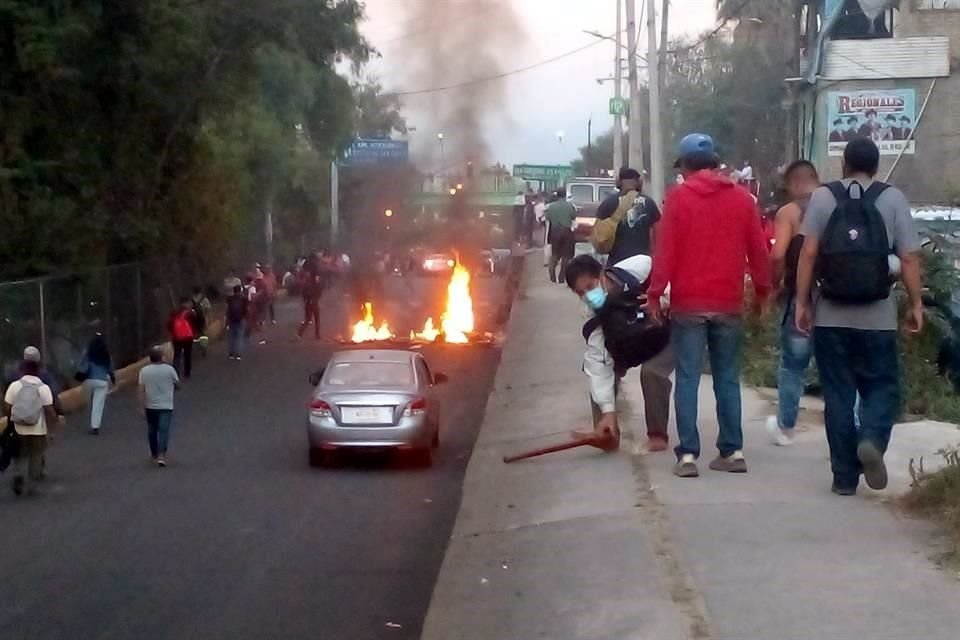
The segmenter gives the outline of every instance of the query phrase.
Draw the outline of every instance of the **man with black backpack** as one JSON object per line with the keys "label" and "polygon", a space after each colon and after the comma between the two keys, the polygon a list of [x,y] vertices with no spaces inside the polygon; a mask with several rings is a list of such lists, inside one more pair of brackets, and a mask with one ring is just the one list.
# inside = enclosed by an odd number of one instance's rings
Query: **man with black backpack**
{"label": "man with black backpack", "polygon": [[674,369],[674,358],[670,343],[669,323],[650,322],[641,309],[652,264],[651,257],[644,255],[633,256],[606,269],[591,255],[580,255],[570,262],[565,273],[566,283],[584,302],[592,314],[582,330],[587,346],[583,368],[590,380],[594,432],[620,435],[615,404],[620,380],[630,369],[639,366],[648,438],[647,451],[664,451],[668,446],[669,403],[672,386],[670,377]]}
{"label": "man with black backpack", "polygon": [[[855,495],[861,472],[870,488],[881,490],[887,485],[887,473],[883,458],[900,406],[900,384],[897,338],[897,302],[892,293],[891,273],[899,272],[908,296],[906,326],[911,333],[919,333],[923,326],[919,243],[907,199],[898,189],[874,180],[879,167],[879,150],[871,139],[861,138],[848,142],[843,155],[844,179],[817,189],[810,198],[801,230],[805,238],[798,264],[796,302],[797,329],[814,335],[814,351],[824,391],[826,429],[834,478],[832,491],[839,495]],[[854,406],[858,391],[861,398],[859,430],[855,423]]]}
{"label": "man with black backpack", "polygon": [[13,493],[18,496],[29,490],[31,483],[42,478],[45,453],[48,437],[57,422],[52,389],[39,378],[40,370],[40,361],[26,360],[22,364],[24,375],[19,379],[8,386],[4,399],[4,413],[8,421],[8,429],[14,429],[10,435],[15,437],[17,442],[14,468]]}

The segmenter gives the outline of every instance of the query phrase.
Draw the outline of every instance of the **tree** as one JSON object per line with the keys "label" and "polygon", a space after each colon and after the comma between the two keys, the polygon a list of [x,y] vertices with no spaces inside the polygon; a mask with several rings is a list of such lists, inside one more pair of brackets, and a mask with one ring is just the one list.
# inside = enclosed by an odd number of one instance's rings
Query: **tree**
{"label": "tree", "polygon": [[664,123],[669,140],[679,140],[682,136],[695,131],[709,134],[715,138],[724,161],[731,164],[749,160],[758,172],[769,177],[782,162],[782,143],[787,113],[780,107],[784,92],[782,69],[776,63],[758,54],[754,48],[712,37],[694,43],[678,42],[672,48],[675,52],[667,62],[663,102]]}
{"label": "tree", "polygon": [[353,133],[353,96],[349,83],[333,71],[334,60],[345,55],[362,65],[371,51],[356,28],[363,11],[358,0],[280,2],[260,0],[185,2],[181,0],[141,0],[127,3],[108,0],[5,0],[0,3],[0,113],[4,122],[0,138],[0,226],[3,230],[3,276],[24,276],[89,265],[174,254],[212,259],[240,235],[257,228],[267,194],[286,202],[306,143],[316,157],[331,158]]}

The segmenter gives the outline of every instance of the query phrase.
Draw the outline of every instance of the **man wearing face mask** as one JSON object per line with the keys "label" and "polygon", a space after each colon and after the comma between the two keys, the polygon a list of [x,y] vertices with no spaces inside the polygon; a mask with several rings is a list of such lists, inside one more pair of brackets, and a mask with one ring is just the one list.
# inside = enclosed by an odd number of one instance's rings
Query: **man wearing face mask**
{"label": "man wearing face mask", "polygon": [[[674,369],[674,356],[669,340],[669,322],[652,322],[641,310],[653,260],[648,255],[635,255],[606,269],[591,255],[581,255],[570,262],[565,273],[567,285],[582,299],[589,310],[589,319],[583,327],[583,335],[587,344],[583,368],[590,380],[591,398],[595,434],[612,433],[619,437],[616,401],[620,380],[630,368],[639,367],[648,439],[647,451],[665,451],[668,447],[669,404],[672,387],[670,376]],[[660,304],[668,304],[665,295]]]}

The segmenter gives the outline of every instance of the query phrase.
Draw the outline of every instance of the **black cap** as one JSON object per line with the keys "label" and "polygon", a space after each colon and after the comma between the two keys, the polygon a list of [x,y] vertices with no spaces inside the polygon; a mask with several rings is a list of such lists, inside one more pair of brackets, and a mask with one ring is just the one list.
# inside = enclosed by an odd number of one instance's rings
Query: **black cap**
{"label": "black cap", "polygon": [[620,169],[619,174],[619,181],[628,180],[638,180],[642,179],[641,174],[636,170],[632,168],[625,167]]}

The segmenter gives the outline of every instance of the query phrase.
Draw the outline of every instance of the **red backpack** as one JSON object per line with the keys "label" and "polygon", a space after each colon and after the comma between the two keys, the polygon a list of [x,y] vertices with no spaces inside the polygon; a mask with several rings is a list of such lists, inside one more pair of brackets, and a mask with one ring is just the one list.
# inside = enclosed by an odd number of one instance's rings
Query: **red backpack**
{"label": "red backpack", "polygon": [[172,334],[175,341],[179,341],[192,340],[194,337],[193,328],[187,316],[187,312],[181,312],[174,317],[172,325]]}

